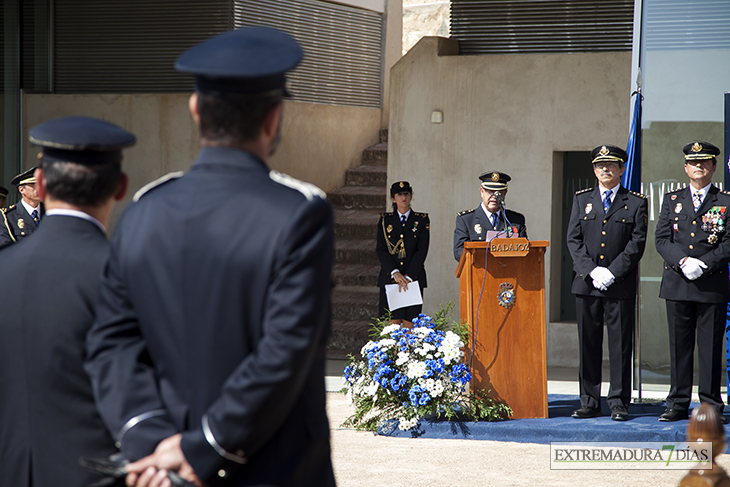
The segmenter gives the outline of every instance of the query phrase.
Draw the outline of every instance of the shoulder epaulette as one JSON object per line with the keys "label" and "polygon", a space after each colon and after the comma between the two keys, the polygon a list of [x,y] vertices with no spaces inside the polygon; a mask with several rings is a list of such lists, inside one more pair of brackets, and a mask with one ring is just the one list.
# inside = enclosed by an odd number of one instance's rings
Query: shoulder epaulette
{"label": "shoulder epaulette", "polygon": [[722,190],[721,193],[728,195],[730,195],[730,191]]}
{"label": "shoulder epaulette", "polygon": [[270,178],[274,181],[278,183],[296,190],[303,194],[308,200],[312,200],[314,197],[318,197],[322,199],[326,199],[326,194],[319,188],[313,184],[302,181],[280,172],[272,170],[269,173]]}
{"label": "shoulder epaulette", "polygon": [[416,213],[414,212],[416,216],[423,217],[428,217],[428,214],[426,213]]}
{"label": "shoulder epaulette", "polygon": [[393,215],[393,212],[383,212],[385,213],[381,213],[381,217],[388,217]]}
{"label": "shoulder epaulette", "polygon": [[646,199],[647,197],[646,195],[636,192],[629,190],[628,191],[629,193],[639,197],[643,199]]}
{"label": "shoulder epaulette", "polygon": [[581,194],[587,192],[591,191],[595,188],[585,188],[587,189],[580,190],[575,193],[575,195]]}
{"label": "shoulder epaulette", "polygon": [[184,171],[178,171],[176,172],[172,172],[165,175],[145,185],[136,192],[133,198],[133,202],[137,202],[143,196],[147,193],[156,188],[172,180],[178,179],[184,175]]}
{"label": "shoulder epaulette", "polygon": [[461,216],[475,211],[477,209],[475,208],[471,208],[473,209],[464,210],[460,212],[457,213],[458,216]]}

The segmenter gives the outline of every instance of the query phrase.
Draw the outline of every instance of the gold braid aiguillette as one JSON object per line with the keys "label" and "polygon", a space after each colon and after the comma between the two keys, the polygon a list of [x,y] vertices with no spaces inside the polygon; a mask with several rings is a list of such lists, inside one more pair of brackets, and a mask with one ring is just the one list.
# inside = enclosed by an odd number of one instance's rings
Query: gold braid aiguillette
{"label": "gold braid aiguillette", "polygon": [[397,253],[398,259],[404,259],[406,256],[406,252],[403,238],[397,241],[395,245],[392,244],[389,239],[385,227],[385,223],[383,219],[382,223],[383,231],[384,238],[387,246],[388,251],[391,255],[395,255]]}

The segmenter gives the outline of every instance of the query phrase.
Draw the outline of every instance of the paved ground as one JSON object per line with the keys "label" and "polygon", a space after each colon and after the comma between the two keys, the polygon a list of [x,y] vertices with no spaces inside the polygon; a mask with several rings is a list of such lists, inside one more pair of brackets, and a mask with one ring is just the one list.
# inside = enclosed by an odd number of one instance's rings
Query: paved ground
{"label": "paved ground", "polygon": [[[347,404],[344,394],[329,392],[327,398],[332,437],[332,455],[338,487],[426,487],[523,486],[535,487],[568,486],[614,487],[623,485],[660,486],[676,486],[686,473],[685,471],[640,470],[632,471],[598,470],[582,471],[550,470],[549,457],[549,445],[473,440],[453,440],[390,438],[339,426],[354,410]],[[718,464],[730,472],[730,455],[720,455]]]}
{"label": "paved ground", "polygon": [[[630,471],[600,470],[580,471],[550,470],[549,445],[475,440],[455,440],[390,438],[339,426],[354,411],[347,403],[345,395],[330,391],[327,398],[332,438],[332,455],[338,487],[458,487],[488,486],[571,487],[588,486],[592,487],[634,485],[645,487],[658,486],[676,486],[687,472],[677,470],[634,470]],[[574,371],[549,371],[549,376],[548,387],[550,393],[577,394],[577,383],[561,376],[574,377]],[[730,455],[719,455],[717,463],[730,472]],[[340,387],[334,374],[328,374],[328,390],[336,390]],[[665,393],[661,392],[654,395],[662,398]],[[336,370],[341,364],[333,364]]]}

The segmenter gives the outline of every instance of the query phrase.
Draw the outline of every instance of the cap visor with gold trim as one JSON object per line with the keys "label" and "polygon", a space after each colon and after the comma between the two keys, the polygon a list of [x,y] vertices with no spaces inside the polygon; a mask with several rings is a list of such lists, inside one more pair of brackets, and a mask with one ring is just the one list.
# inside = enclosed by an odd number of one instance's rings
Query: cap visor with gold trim
{"label": "cap visor with gold trim", "polygon": [[507,190],[508,186],[507,183],[511,180],[510,176],[504,173],[496,171],[489,171],[481,174],[479,178],[481,181],[481,187],[487,190],[496,191],[502,191]]}
{"label": "cap visor with gold trim", "polygon": [[87,165],[106,163],[119,163],[123,160],[122,149],[133,145],[136,141],[136,137],[131,133],[112,123],[91,117],[79,116],[73,116],[56,119],[37,126],[29,131],[29,142],[42,147],[42,153],[38,156],[45,162],[69,162]]}
{"label": "cap visor with gold trim", "polygon": [[34,174],[34,173],[37,168],[37,165],[31,168],[16,176],[10,181],[13,186],[19,186],[27,184],[35,184],[36,180]]}
{"label": "cap visor with gold trim", "polygon": [[684,151],[686,161],[715,159],[720,153],[720,149],[712,144],[704,141],[691,141],[683,147],[683,153]]}
{"label": "cap visor with gold trim", "polygon": [[592,164],[600,163],[613,162],[621,164],[625,164],[628,159],[628,156],[625,150],[620,147],[611,145],[602,145],[595,148],[591,151],[591,160]]}

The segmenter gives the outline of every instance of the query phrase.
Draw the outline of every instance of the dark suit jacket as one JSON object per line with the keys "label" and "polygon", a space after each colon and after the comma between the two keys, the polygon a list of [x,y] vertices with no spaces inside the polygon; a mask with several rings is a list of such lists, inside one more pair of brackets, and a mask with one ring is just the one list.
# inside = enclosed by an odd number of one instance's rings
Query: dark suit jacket
{"label": "dark suit jacket", "polygon": [[93,320],[100,274],[108,254],[108,243],[101,229],[92,223],[76,217],[55,215],[46,218],[35,234],[21,245],[12,246],[0,252],[0,268],[15,284],[4,286],[0,297],[0,418],[0,469],[3,485],[18,487],[76,487],[85,486],[102,478],[82,470],[77,460],[81,456],[106,456],[115,452],[114,443],[95,408],[90,381],[83,370],[85,335]]}
{"label": "dark suit jacket", "polygon": [[[691,301],[707,303],[726,303],[730,298],[727,263],[730,258],[730,238],[727,233],[728,212],[730,211],[730,193],[720,190],[712,184],[697,213],[694,212],[690,188],[688,187],[665,195],[655,233],[656,248],[665,261],[660,293],[660,298],[682,301]],[[717,242],[711,244],[708,240],[712,232],[704,231],[702,217],[714,207],[724,208],[723,217],[723,231],[716,233]],[[704,262],[708,267],[698,279],[691,281],[684,276],[678,262],[686,256],[697,258]]]}
{"label": "dark suit jacket", "polygon": [[[21,240],[30,235],[36,230],[38,226],[22,204],[22,202],[2,210],[5,214],[0,216],[0,248],[6,247]],[[43,202],[39,205],[40,217],[42,218],[45,213]]]}
{"label": "dark suit jacket", "polygon": [[[647,230],[647,202],[644,196],[629,191],[620,186],[608,211],[604,215],[600,187],[578,191],[574,196],[567,234],[567,245],[573,260],[573,279],[572,290],[573,294],[599,296],[617,299],[635,299],[637,292],[637,266],[645,250]],[[590,272],[597,266],[607,267],[615,277],[615,282],[605,291],[600,291],[593,286]]]}
{"label": "dark suit jacket", "polygon": [[[453,248],[455,260],[459,261],[463,250],[464,242],[471,241],[484,241],[487,230],[504,230],[508,227],[501,212],[496,227],[493,227],[480,205],[476,208],[459,212],[456,219]],[[518,234],[519,237],[527,238],[527,232],[525,218],[522,214],[507,209],[505,212],[507,219],[511,225],[511,231]]]}
{"label": "dark suit jacket", "polygon": [[[89,334],[87,368],[94,384],[101,414],[115,435],[133,418],[145,419],[124,432],[120,449],[132,460],[151,453],[161,439],[181,431],[183,452],[199,477],[210,485],[334,486],[324,381],[325,347],[329,332],[333,234],[332,209],[318,189],[270,171],[261,160],[242,150],[204,147],[189,173],[153,189],[125,210],[114,231],[110,260],[102,279],[97,321]],[[236,457],[245,458],[245,466],[234,461]]]}
{"label": "dark suit jacket", "polygon": [[[376,244],[376,251],[381,267],[377,285],[382,286],[393,282],[391,275],[393,270],[398,269],[406,276],[419,283],[420,288],[427,288],[427,280],[424,265],[427,256],[429,244],[429,229],[430,223],[428,214],[414,212],[412,209],[404,226],[401,222],[397,212],[382,213],[377,229]],[[392,245],[396,245],[399,240],[403,239],[406,256],[400,260],[397,253],[394,255],[389,252],[386,238]]]}

